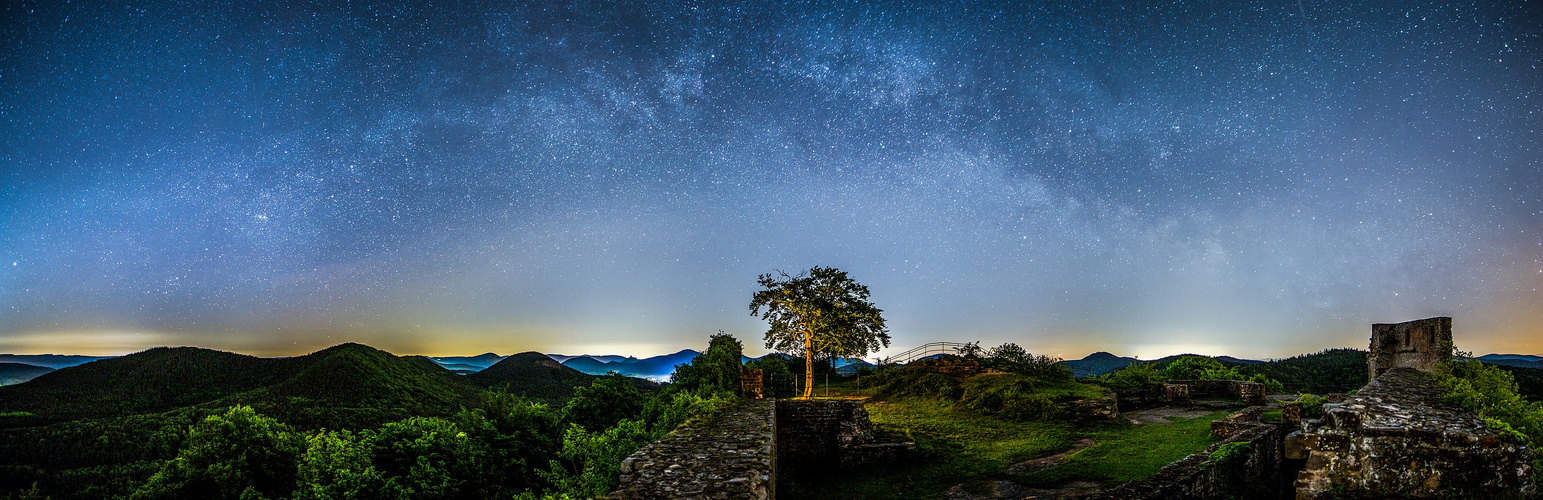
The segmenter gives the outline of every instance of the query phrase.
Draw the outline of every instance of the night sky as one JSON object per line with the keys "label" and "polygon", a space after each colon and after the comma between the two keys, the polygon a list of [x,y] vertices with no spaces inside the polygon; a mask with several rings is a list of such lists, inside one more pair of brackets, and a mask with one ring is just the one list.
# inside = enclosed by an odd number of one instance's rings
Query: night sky
{"label": "night sky", "polygon": [[405,355],[542,352],[651,355],[704,346],[710,333],[725,329],[759,355],[766,326],[747,310],[757,274],[835,265],[870,287],[893,332],[893,353],[930,340],[1015,342],[1032,352],[1076,358],[1097,350],[1151,358],[1185,351],[1267,359],[1337,347],[1366,347],[1371,324],[1452,315],[1458,347],[1479,352],[1543,353],[1543,4],[1517,1],[1423,2],[1295,1],[978,3],[564,2],[164,2],[78,1],[6,2],[0,49],[0,352],[122,354],[160,345],[193,345],[263,355],[294,355],[353,340]]}

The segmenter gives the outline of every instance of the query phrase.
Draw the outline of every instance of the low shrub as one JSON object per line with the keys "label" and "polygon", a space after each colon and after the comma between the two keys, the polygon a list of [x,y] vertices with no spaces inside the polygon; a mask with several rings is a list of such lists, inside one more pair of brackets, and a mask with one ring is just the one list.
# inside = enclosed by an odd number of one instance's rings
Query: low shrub
{"label": "low shrub", "polygon": [[1134,363],[1101,377],[1097,380],[1113,390],[1122,392],[1133,391],[1142,391],[1150,388],[1155,384],[1160,383],[1166,380],[1164,374],[1150,363]]}
{"label": "low shrub", "polygon": [[958,383],[954,378],[920,367],[905,366],[892,369],[881,370],[872,376],[873,386],[877,388],[874,396],[879,399],[896,399],[910,397],[955,400],[962,394]]}
{"label": "low shrub", "polygon": [[1301,393],[1296,400],[1290,402],[1299,406],[1302,408],[1302,418],[1321,418],[1324,414],[1323,406],[1326,402],[1325,398],[1317,395],[1305,393]]}

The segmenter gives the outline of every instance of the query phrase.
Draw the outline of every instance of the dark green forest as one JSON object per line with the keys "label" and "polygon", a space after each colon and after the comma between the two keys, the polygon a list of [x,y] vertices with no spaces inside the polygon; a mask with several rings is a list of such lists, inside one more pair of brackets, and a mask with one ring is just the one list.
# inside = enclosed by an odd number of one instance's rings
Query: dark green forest
{"label": "dark green forest", "polygon": [[691,418],[707,418],[734,402],[742,346],[730,336],[715,335],[704,355],[676,368],[674,383],[666,386],[618,375],[592,376],[564,367],[537,353],[516,354],[475,375],[458,376],[421,357],[401,357],[359,344],[344,344],[301,357],[268,359],[197,348],[162,348],[59,370],[21,385],[0,387],[0,498],[170,498],[249,499],[402,498],[589,498],[614,489],[620,460]]}

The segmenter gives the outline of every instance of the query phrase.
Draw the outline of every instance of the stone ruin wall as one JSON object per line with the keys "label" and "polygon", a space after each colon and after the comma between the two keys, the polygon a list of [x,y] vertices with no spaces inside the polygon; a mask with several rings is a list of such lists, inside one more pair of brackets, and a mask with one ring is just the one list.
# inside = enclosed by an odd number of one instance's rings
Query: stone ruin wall
{"label": "stone ruin wall", "polygon": [[1187,402],[1194,398],[1235,397],[1250,405],[1264,404],[1266,400],[1264,385],[1260,383],[1232,380],[1172,380],[1162,384],[1164,398],[1164,402],[1170,404]]}
{"label": "stone ruin wall", "polygon": [[[1147,479],[1127,482],[1117,487],[1094,495],[1089,500],[1173,500],[1241,498],[1277,498],[1281,481],[1280,450],[1283,433],[1282,427],[1248,420],[1258,416],[1258,411],[1245,415],[1236,414],[1224,420],[1235,420],[1236,425],[1223,432],[1236,432],[1201,452],[1189,455],[1164,467]],[[1216,464],[1211,459],[1210,454],[1231,443],[1247,443],[1246,459],[1236,464]],[[1217,426],[1213,423],[1213,434],[1217,433]]]}
{"label": "stone ruin wall", "polygon": [[746,402],[713,418],[687,423],[653,444],[647,445],[622,462],[619,488],[608,497],[614,499],[747,499],[766,500],[775,498],[777,463],[775,401],[762,399]]}
{"label": "stone ruin wall", "polygon": [[1303,430],[1291,434],[1286,441],[1284,455],[1286,459],[1305,460],[1305,467],[1298,473],[1295,485],[1298,499],[1357,497],[1390,498],[1518,498],[1537,493],[1530,481],[1531,451],[1526,447],[1504,441],[1474,413],[1445,405],[1435,398],[1441,390],[1431,375],[1411,368],[1398,367],[1387,370],[1343,403],[1326,405],[1324,419],[1303,421]]}
{"label": "stone ruin wall", "polygon": [[865,463],[886,461],[903,457],[914,450],[914,443],[878,443],[874,437],[872,424],[861,399],[844,400],[780,400],[776,402],[777,426],[777,444],[779,459],[790,467],[816,470],[833,467],[854,467]]}
{"label": "stone ruin wall", "polygon": [[658,441],[643,448],[622,462],[619,489],[609,496],[613,499],[774,499],[778,472],[786,466],[801,468],[844,467],[903,459],[916,449],[914,443],[879,443],[874,440],[872,425],[861,400],[785,400],[763,399],[748,401],[716,417],[688,423]]}
{"label": "stone ruin wall", "polygon": [[1452,354],[1445,345],[1452,343],[1452,317],[1434,317],[1425,319],[1393,324],[1374,324],[1369,345],[1368,366],[1369,381],[1374,379],[1389,369],[1403,367],[1429,372]]}
{"label": "stone ruin wall", "polygon": [[1504,440],[1471,411],[1447,405],[1438,399],[1442,389],[1430,372],[1450,357],[1451,317],[1437,317],[1395,324],[1373,324],[1367,370],[1373,379],[1345,401],[1325,405],[1323,419],[1301,420],[1301,429],[1286,436],[1283,458],[1303,464],[1294,484],[1298,499],[1356,497],[1399,498],[1512,498],[1534,496],[1538,493],[1531,481],[1531,449]]}

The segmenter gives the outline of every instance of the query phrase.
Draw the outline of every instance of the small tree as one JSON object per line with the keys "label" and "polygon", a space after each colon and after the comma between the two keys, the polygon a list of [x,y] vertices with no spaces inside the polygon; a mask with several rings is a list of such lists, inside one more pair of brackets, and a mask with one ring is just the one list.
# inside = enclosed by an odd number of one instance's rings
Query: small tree
{"label": "small tree", "polygon": [[1186,355],[1173,361],[1163,370],[1168,379],[1177,380],[1183,380],[1202,379],[1207,370],[1224,370],[1224,365],[1212,358],[1202,356]]}
{"label": "small tree", "polygon": [[706,351],[686,364],[677,365],[671,379],[670,392],[686,390],[694,392],[703,397],[709,397],[717,393],[735,394],[740,386],[740,377],[743,369],[742,356],[742,344],[731,335],[721,330],[712,336]]}
{"label": "small tree", "polygon": [[576,424],[591,432],[600,432],[627,418],[633,418],[643,410],[647,400],[630,379],[615,372],[611,372],[605,376],[595,379],[589,387],[576,387],[574,397],[567,402],[561,411],[561,421],[565,424],[571,423]]}
{"label": "small tree", "polygon": [[289,497],[294,489],[298,455],[307,447],[304,437],[272,418],[257,413],[249,406],[234,406],[224,413],[209,416],[191,428],[186,441],[175,459],[168,462],[133,494],[131,498],[187,498],[230,499],[259,497],[274,498]]}
{"label": "small tree", "polygon": [[770,322],[765,336],[767,348],[790,354],[801,354],[805,357],[806,379],[803,397],[810,397],[814,376],[814,361],[816,353],[845,357],[861,357],[890,343],[881,310],[869,302],[870,290],[836,268],[815,267],[794,277],[783,272],[760,275],[757,280],[762,289],[754,294],[750,306],[751,314]]}

